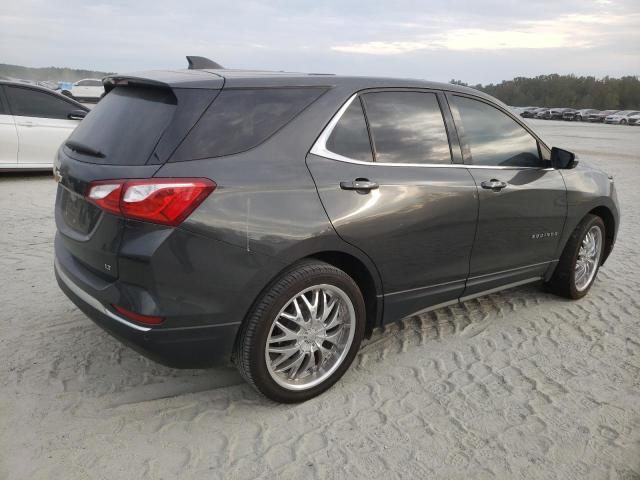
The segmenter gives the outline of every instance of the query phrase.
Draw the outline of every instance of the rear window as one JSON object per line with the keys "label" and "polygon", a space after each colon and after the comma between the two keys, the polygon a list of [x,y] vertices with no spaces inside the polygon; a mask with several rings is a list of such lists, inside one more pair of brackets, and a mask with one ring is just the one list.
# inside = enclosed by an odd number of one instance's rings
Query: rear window
{"label": "rear window", "polygon": [[326,89],[314,88],[267,88],[265,89],[231,89],[222,91],[175,152],[171,161],[182,161],[224,156],[246,151],[262,143],[289,122],[323,93]]}
{"label": "rear window", "polygon": [[[119,165],[145,165],[156,144],[171,121],[176,108],[176,98],[170,90],[156,88],[134,87],[117,87],[102,99],[91,111],[70,136],[68,141],[70,145],[88,147],[71,152],[73,156],[86,162]],[[93,155],[82,152],[93,151],[99,153]]]}

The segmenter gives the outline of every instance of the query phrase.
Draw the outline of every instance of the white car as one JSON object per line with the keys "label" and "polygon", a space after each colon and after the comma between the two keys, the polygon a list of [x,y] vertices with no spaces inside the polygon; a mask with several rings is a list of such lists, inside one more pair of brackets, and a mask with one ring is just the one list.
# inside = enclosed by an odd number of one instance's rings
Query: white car
{"label": "white car", "polygon": [[73,100],[46,88],[7,81],[0,81],[0,171],[19,170],[46,170],[52,168],[54,157],[58,149],[88,112],[88,108]]}
{"label": "white car", "polygon": [[608,116],[605,118],[604,123],[611,124],[616,124],[625,125],[629,123],[629,117],[639,115],[640,111],[624,110]]}
{"label": "white car", "polygon": [[65,89],[60,92],[64,95],[70,97],[78,101],[85,102],[98,102],[105,92],[101,79],[82,79],[82,80],[75,82],[70,89]]}
{"label": "white car", "polygon": [[627,120],[629,125],[640,125],[640,113],[638,114],[629,116]]}

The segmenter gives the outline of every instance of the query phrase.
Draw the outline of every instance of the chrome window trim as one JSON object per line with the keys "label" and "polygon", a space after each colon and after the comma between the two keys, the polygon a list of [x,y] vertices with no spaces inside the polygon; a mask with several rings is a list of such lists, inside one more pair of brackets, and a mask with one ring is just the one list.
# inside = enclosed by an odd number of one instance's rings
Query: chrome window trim
{"label": "chrome window trim", "polygon": [[351,104],[360,94],[354,94],[343,104],[323,130],[310,150],[309,153],[322,157],[334,160],[348,163],[372,166],[395,167],[415,167],[438,168],[456,168],[479,169],[518,170],[545,170],[543,171],[555,170],[552,168],[504,166],[492,166],[450,163],[449,164],[407,163],[388,163],[372,161],[364,161],[355,159],[338,154],[327,149],[326,144],[335,127]]}
{"label": "chrome window trim", "polygon": [[349,98],[342,106],[324,129],[309,152],[312,154],[341,161],[368,164],[375,163],[371,162],[361,161],[349,158],[333,152],[327,149],[326,144],[335,127],[351,104],[358,96],[357,92]]}
{"label": "chrome window trim", "polygon": [[139,331],[146,332],[150,331],[151,328],[141,326],[133,323],[117,315],[109,310],[100,302],[95,298],[83,290],[65,274],[60,267],[57,258],[54,261],[54,267],[61,281],[77,296],[83,301],[99,312],[104,314],[124,325],[128,327]]}

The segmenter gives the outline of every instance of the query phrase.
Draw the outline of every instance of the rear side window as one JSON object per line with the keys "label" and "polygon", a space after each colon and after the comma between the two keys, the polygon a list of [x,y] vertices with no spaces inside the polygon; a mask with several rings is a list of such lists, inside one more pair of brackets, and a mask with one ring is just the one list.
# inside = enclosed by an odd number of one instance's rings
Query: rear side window
{"label": "rear side window", "polygon": [[20,116],[60,119],[68,119],[68,114],[72,111],[78,109],[74,105],[55,95],[40,91],[28,88],[10,86],[6,86],[5,90],[10,104],[13,115]]}
{"label": "rear side window", "polygon": [[469,147],[473,165],[532,167],[542,166],[538,150],[537,140],[526,130],[514,120],[496,108],[486,103],[465,97],[454,96],[455,104],[461,118],[464,135],[464,139]]}
{"label": "rear side window", "polygon": [[86,162],[119,165],[145,165],[160,137],[171,121],[176,108],[176,99],[172,92],[166,89],[128,86],[130,87],[116,87],[97,104],[69,137],[69,142],[87,147],[101,155],[86,155],[76,152],[72,155],[82,155],[82,160]]}
{"label": "rear side window", "polygon": [[326,90],[317,88],[266,88],[264,89],[235,89],[223,90],[207,110],[176,151],[171,161],[183,161],[223,156],[243,152],[260,144],[289,122],[298,114],[319,97]]}
{"label": "rear side window", "polygon": [[444,120],[436,95],[432,93],[414,92],[377,92],[363,94],[364,104],[374,146],[376,162],[387,163],[446,164],[451,163],[451,155]]}
{"label": "rear side window", "polygon": [[363,161],[373,161],[371,147],[366,123],[360,99],[355,98],[341,117],[332,132],[326,143],[327,150],[352,159]]}

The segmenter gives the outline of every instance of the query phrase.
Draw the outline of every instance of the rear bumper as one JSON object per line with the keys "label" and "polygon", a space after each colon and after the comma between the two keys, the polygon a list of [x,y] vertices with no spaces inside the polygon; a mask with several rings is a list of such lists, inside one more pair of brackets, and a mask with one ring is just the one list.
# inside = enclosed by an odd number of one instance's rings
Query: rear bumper
{"label": "rear bumper", "polygon": [[176,368],[200,368],[229,362],[239,324],[196,326],[177,328],[152,328],[132,322],[114,313],[82,287],[80,281],[64,268],[56,256],[54,267],[57,281],[61,289],[74,304],[94,322],[113,336],[140,353],[162,364]]}

